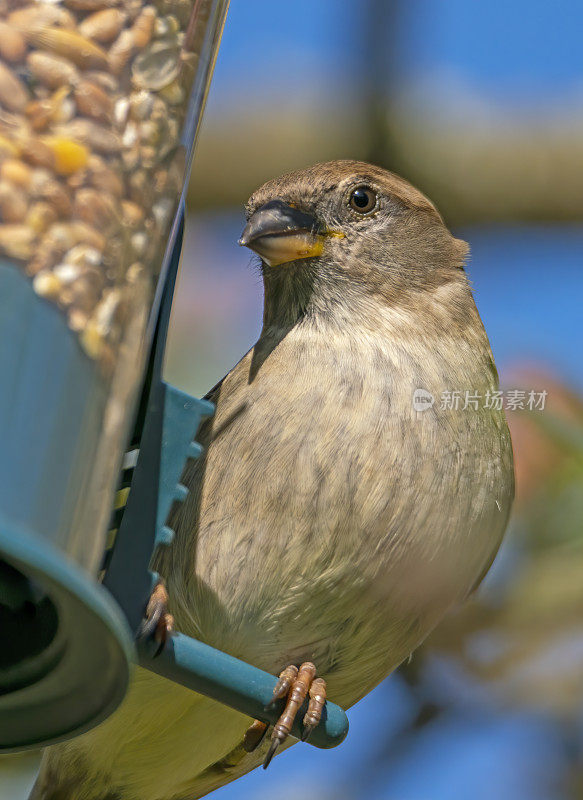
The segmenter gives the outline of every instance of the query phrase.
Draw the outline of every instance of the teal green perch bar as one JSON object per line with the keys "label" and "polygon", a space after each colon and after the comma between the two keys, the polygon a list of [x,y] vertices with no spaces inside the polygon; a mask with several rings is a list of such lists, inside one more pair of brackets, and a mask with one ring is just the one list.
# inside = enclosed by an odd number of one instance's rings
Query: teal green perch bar
{"label": "teal green perch bar", "polygon": [[[277,721],[283,706],[283,700],[266,710],[266,706],[271,699],[277,679],[272,675],[198,641],[181,634],[173,634],[159,655],[154,657],[156,646],[151,644],[140,644],[139,649],[140,663],[146,668],[180,684],[228,705],[249,716],[272,724]],[[325,706],[320,724],[314,729],[309,739],[310,744],[322,748],[335,747],[343,741],[348,731],[348,720],[344,711],[338,706],[328,701]],[[302,721],[307,708],[306,702],[297,715],[292,732],[293,737],[301,738],[303,726]]]}

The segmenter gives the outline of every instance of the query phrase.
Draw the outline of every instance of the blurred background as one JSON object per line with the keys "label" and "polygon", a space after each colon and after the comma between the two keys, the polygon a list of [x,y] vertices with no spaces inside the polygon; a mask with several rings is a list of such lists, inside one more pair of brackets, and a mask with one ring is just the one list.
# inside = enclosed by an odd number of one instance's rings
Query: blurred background
{"label": "blurred background", "polygon": [[[544,393],[544,408],[508,410],[517,465],[518,494],[510,532],[491,573],[477,595],[462,609],[448,618],[408,663],[350,711],[351,732],[343,745],[327,753],[302,745],[283,753],[268,771],[257,771],[215,793],[216,800],[317,800],[490,800],[550,800],[583,798],[583,375],[581,368],[583,284],[583,4],[577,0],[470,3],[465,0],[296,0],[292,3],[232,0],[206,112],[190,185],[187,231],[166,369],[167,378],[188,392],[203,395],[253,343],[260,329],[262,293],[258,267],[236,241],[243,226],[242,203],[260,183],[282,172],[330,158],[366,158],[404,175],[435,201],[455,233],[471,243],[470,273],[478,306],[490,337],[504,390]],[[7,776],[0,797],[18,797]],[[14,787],[23,774],[14,761]]]}

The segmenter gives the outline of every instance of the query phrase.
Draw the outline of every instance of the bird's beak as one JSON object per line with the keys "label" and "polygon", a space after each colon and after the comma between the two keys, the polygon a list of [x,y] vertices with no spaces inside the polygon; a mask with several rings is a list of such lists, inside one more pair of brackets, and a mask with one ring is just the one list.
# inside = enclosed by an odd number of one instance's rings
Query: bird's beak
{"label": "bird's beak", "polygon": [[265,262],[272,267],[295,260],[321,255],[323,247],[326,231],[322,229],[316,218],[280,200],[272,200],[262,206],[253,213],[239,240],[239,244],[248,247],[258,253]]}

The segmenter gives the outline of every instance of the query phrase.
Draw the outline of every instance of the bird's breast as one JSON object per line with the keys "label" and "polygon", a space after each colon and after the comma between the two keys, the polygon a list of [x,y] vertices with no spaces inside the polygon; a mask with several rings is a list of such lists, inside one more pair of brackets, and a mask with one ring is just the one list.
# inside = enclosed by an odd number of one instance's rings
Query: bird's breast
{"label": "bird's breast", "polygon": [[169,565],[179,621],[205,640],[268,669],[279,669],[287,657],[310,658],[332,666],[351,661],[349,651],[375,653],[371,674],[400,662],[435,623],[444,610],[469,590],[500,541],[510,501],[510,450],[505,422],[490,412],[457,412],[434,406],[420,412],[413,404],[415,389],[423,388],[435,398],[461,380],[491,384],[491,375],[476,373],[476,358],[460,369],[458,348],[456,375],[447,360],[416,345],[412,350],[369,333],[358,336],[348,338],[300,334],[285,337],[275,345],[261,342],[226,376],[216,397],[217,414],[204,432],[206,456],[187,477],[193,490],[176,523],[178,556]]}

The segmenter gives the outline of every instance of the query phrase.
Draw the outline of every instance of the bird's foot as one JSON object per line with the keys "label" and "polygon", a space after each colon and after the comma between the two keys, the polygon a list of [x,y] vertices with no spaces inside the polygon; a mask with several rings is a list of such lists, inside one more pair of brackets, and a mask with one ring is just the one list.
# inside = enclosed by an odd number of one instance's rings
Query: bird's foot
{"label": "bird's foot", "polygon": [[163,581],[159,581],[154,588],[148,602],[146,609],[144,618],[138,631],[137,637],[144,640],[150,639],[156,642],[158,646],[155,656],[159,655],[167,641],[174,627],[174,617],[168,612],[169,596]]}
{"label": "bird's foot", "polygon": [[243,747],[248,753],[252,752],[261,744],[268,729],[268,724],[256,719],[248,728],[244,736],[243,743]]}
{"label": "bird's foot", "polygon": [[[326,684],[324,680],[316,677],[316,666],[310,662],[304,662],[299,669],[293,665],[286,667],[280,674],[271,699],[269,706],[287,697],[285,709],[274,726],[271,738],[271,743],[263,764],[264,770],[269,765],[277,749],[286,739],[290,733],[297,714],[309,694],[308,708],[303,720],[303,730],[302,741],[306,741],[313,730],[319,724],[326,699]],[[248,734],[256,727],[255,736],[259,735],[259,725],[265,724],[256,722],[249,729]],[[266,727],[256,745],[262,740]]]}

